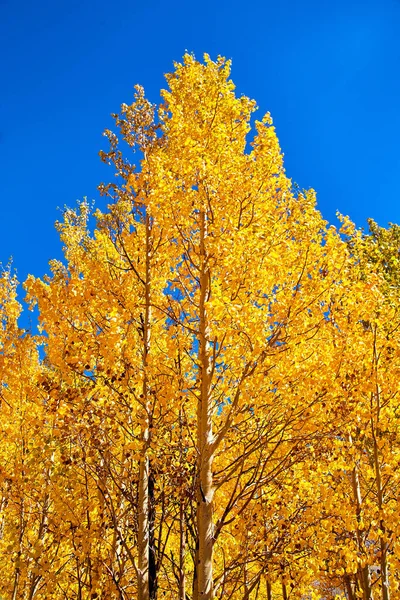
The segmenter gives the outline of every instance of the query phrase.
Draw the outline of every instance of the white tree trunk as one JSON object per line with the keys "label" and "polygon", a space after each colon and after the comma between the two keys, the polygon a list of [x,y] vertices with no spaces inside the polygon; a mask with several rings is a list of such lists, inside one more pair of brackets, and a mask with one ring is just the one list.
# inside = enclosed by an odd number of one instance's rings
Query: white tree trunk
{"label": "white tree trunk", "polygon": [[145,285],[145,311],[142,325],[143,329],[142,333],[143,337],[143,360],[142,364],[143,370],[142,400],[144,412],[144,422],[142,428],[142,456],[140,460],[139,473],[139,494],[138,517],[138,600],[149,600],[149,508],[149,459],[147,453],[150,438],[149,427],[149,413],[150,409],[148,371],[148,356],[150,349],[150,333],[151,311],[150,285],[151,283],[150,263],[151,245],[151,227],[150,218],[147,214],[146,219],[146,262]]}
{"label": "white tree trunk", "polygon": [[205,241],[207,233],[205,212],[203,210],[200,215],[200,290],[199,313],[199,370],[200,384],[198,414],[198,438],[197,442],[198,456],[197,509],[198,543],[198,567],[197,571],[198,600],[210,600],[214,599],[213,582],[213,477],[212,472],[213,452],[212,409],[210,395],[211,361],[209,342],[208,338],[209,334],[207,319],[206,304],[210,291],[210,279],[205,248]]}

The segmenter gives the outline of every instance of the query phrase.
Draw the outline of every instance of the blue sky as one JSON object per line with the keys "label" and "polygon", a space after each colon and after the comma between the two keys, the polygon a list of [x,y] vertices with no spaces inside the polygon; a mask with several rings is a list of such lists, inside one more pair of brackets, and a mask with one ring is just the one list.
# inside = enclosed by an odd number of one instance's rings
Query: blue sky
{"label": "blue sky", "polygon": [[110,116],[123,102],[130,103],[135,82],[144,85],[148,98],[157,103],[160,87],[165,87],[163,74],[172,70],[172,62],[181,58],[186,49],[201,58],[205,51],[213,58],[220,54],[233,59],[232,77],[239,92],[256,99],[261,113],[271,111],[284,154],[287,174],[302,187],[316,188],[319,206],[325,218],[333,222],[336,210],[349,215],[361,227],[369,215],[385,226],[388,221],[400,222],[398,182],[400,171],[400,0],[338,0],[329,3],[322,0],[271,0],[202,2],[117,0],[36,2],[0,0],[0,118],[0,159],[2,200],[0,223],[0,262],[6,263],[11,255],[21,281],[29,272],[42,277],[51,258],[61,256],[61,245],[52,223],[60,216],[57,207],[74,204],[80,198],[98,199],[97,184],[111,179],[110,169],[100,163],[98,151],[107,147],[101,132],[112,123]]}

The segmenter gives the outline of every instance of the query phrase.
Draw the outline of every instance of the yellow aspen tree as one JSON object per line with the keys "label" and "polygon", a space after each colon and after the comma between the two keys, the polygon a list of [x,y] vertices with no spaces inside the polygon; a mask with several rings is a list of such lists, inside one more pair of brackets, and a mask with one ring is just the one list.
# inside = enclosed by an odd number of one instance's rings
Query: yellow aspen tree
{"label": "yellow aspen tree", "polygon": [[[191,600],[319,597],[339,590],[350,599],[378,597],[388,600],[398,563],[397,474],[398,303],[387,276],[388,258],[383,263],[359,257],[371,247],[358,233],[346,241],[316,210],[314,191],[296,192],[285,172],[280,147],[269,114],[255,122],[253,139],[249,139],[255,101],[235,95],[228,60],[205,57],[203,64],[188,54],[168,77],[158,113],[137,87],[134,101],[115,116],[118,133],[106,132],[111,148],[100,157],[116,169],[117,181],[99,188],[110,203],[105,211],[95,211],[93,228],[88,203],[66,210],[58,227],[65,247],[65,262],[52,261],[50,278],[27,279],[28,300],[38,305],[46,357],[43,363],[33,358],[22,396],[36,398],[28,423],[41,423],[34,442],[36,449],[47,431],[47,449],[30,478],[47,490],[40,498],[44,534],[26,515],[26,494],[18,492],[13,515],[18,515],[22,524],[14,529],[12,545],[17,553],[36,546],[22,568],[7,564],[9,596],[35,598],[107,598],[153,600],[158,596]],[[3,345],[12,351],[23,342],[11,342],[8,316],[3,321]],[[14,386],[2,386],[3,395],[15,394],[19,366],[7,367]],[[8,315],[12,312],[15,285],[8,279],[4,286]],[[137,151],[135,163],[125,150]],[[21,491],[26,477],[19,468]],[[351,231],[351,224],[345,220],[344,233]],[[5,477],[2,494],[8,498]]]}
{"label": "yellow aspen tree", "polygon": [[395,468],[398,454],[397,414],[398,374],[398,303],[395,292],[394,276],[386,270],[392,263],[387,245],[384,264],[369,259],[372,251],[376,254],[375,242],[367,241],[357,233],[352,233],[349,244],[353,256],[349,262],[351,285],[334,299],[330,311],[334,325],[332,355],[337,355],[337,374],[332,384],[336,389],[337,401],[330,403],[329,408],[336,433],[325,455],[331,459],[324,465],[320,460],[319,471],[327,476],[318,486],[325,492],[320,505],[324,507],[324,522],[330,523],[331,533],[317,549],[321,557],[326,554],[326,578],[321,565],[322,580],[341,581],[348,597],[360,596],[366,599],[379,596],[388,598],[390,588],[395,593],[395,586],[389,582],[397,570],[389,565],[396,558],[395,539],[392,534],[396,521],[393,510],[398,487]]}
{"label": "yellow aspen tree", "polygon": [[[138,457],[137,553],[132,554],[121,534],[124,547],[137,574],[137,593],[141,597],[149,593],[149,467],[150,405],[171,393],[178,400],[173,414],[179,414],[179,398],[190,397],[188,405],[197,427],[193,441],[196,459],[196,519],[191,526],[195,539],[193,583],[193,598],[214,598],[214,583],[214,547],[224,550],[224,529],[245,513],[247,505],[257,505],[261,489],[295,459],[299,440],[315,435],[318,415],[325,392],[324,376],[318,375],[322,351],[316,350],[323,341],[329,323],[324,313],[333,289],[343,277],[344,245],[316,211],[314,193],[294,195],[284,171],[278,142],[269,116],[257,123],[252,149],[246,150],[246,139],[255,102],[235,96],[227,61],[206,59],[204,66],[187,55],[168,80],[171,91],[163,92],[164,103],[159,112],[157,129],[142,94],[131,107],[123,106],[123,117],[116,120],[128,145],[141,139],[141,169],[138,173],[122,157],[115,135],[110,133],[111,152],[102,156],[116,166],[126,185],[102,187],[115,200],[106,215],[99,215],[94,239],[86,230],[87,209],[82,205],[82,215],[68,210],[61,230],[66,249],[67,269],[53,262],[53,279],[43,283],[31,279],[27,286],[31,299],[37,299],[47,336],[48,359],[74,386],[76,377],[92,382],[97,394],[120,394],[123,380],[137,412],[130,434]],[[179,379],[167,384],[179,332],[186,363]],[[105,500],[112,518],[116,521],[115,501]],[[157,394],[155,381],[162,373],[164,384]],[[219,589],[228,589],[225,574],[218,581]],[[151,359],[150,331],[157,354]],[[101,454],[100,471],[109,463]],[[237,564],[237,556],[228,556],[229,565]],[[105,482],[98,476],[98,485],[105,491]],[[138,443],[137,423],[142,434]]]}
{"label": "yellow aspen tree", "polygon": [[3,577],[0,586],[1,594],[14,599],[25,598],[30,600],[40,595],[52,565],[56,563],[59,546],[51,526],[53,509],[51,500],[53,483],[55,476],[53,426],[52,420],[48,413],[43,392],[39,386],[45,369],[40,363],[36,340],[18,328],[17,321],[21,308],[16,299],[16,281],[7,270],[0,278],[0,386],[1,414],[0,430],[1,440],[1,471],[0,494],[1,519],[0,552]]}
{"label": "yellow aspen tree", "polygon": [[[198,544],[193,595],[197,598],[214,598],[213,571],[216,511],[214,470],[219,456],[225,461],[218,493],[223,497],[222,485],[242,476],[240,459],[226,463],[228,440],[245,416],[261,414],[266,420],[274,399],[283,399],[280,418],[283,430],[293,432],[295,421],[298,427],[297,436],[313,425],[310,418],[303,418],[307,404],[318,405],[323,386],[313,399],[297,394],[298,406],[281,391],[285,384],[290,388],[291,376],[297,383],[308,367],[308,361],[327,323],[323,308],[338,280],[347,255],[344,245],[333,230],[328,230],[314,206],[313,193],[295,196],[284,173],[280,151],[269,115],[256,124],[256,133],[251,150],[246,151],[246,136],[250,129],[250,118],[255,103],[244,97],[236,99],[229,76],[229,63],[221,59],[214,63],[206,56],[204,66],[188,55],[167,78],[170,90],[163,92],[164,104],[159,112],[160,129],[165,135],[148,162],[154,176],[146,207],[161,228],[169,232],[171,242],[170,253],[175,262],[168,284],[172,295],[179,298],[179,310],[174,312],[177,324],[192,333],[187,353],[193,357],[193,370],[186,375],[186,388],[194,396],[197,406],[197,526]],[[296,446],[289,432],[283,456],[291,454],[290,445]],[[220,529],[228,513],[222,509]],[[261,437],[253,449],[262,445]]]}
{"label": "yellow aspen tree", "polygon": [[[157,369],[151,369],[149,362],[150,328],[153,324],[151,300],[154,264],[157,260],[158,290],[162,281],[159,270],[163,263],[157,259],[157,246],[162,242],[159,236],[152,241],[153,229],[150,217],[142,218],[140,203],[147,192],[146,183],[135,194],[135,205],[122,194],[108,214],[97,213],[98,225],[93,239],[87,230],[88,206],[83,202],[77,211],[66,210],[64,221],[59,227],[65,246],[67,268],[55,261],[52,265],[53,277],[46,282],[30,279],[27,285],[30,301],[39,303],[42,326],[47,334],[47,354],[53,366],[62,372],[65,383],[77,390],[81,408],[75,411],[77,444],[83,435],[83,444],[94,448],[98,462],[91,465],[87,460],[84,469],[90,469],[90,478],[95,478],[101,497],[102,511],[107,510],[118,539],[136,573],[138,594],[155,596],[157,587],[157,571],[154,547],[149,546],[154,525],[150,518],[155,509],[150,505],[153,482],[149,473],[150,430],[157,425],[166,402],[160,395],[162,363],[154,361]],[[95,440],[87,439],[88,431],[82,431],[88,411],[95,416],[94,423],[113,417],[112,429],[100,427]],[[137,542],[137,551],[126,539],[126,526],[118,515],[127,514],[136,521],[134,538]],[[162,322],[158,316],[159,353],[163,350]],[[134,484],[137,489],[138,502],[128,490]],[[132,463],[132,458],[140,464],[130,472],[125,469]],[[117,585],[114,567],[108,565],[109,574]],[[165,395],[171,386],[164,382],[162,388]],[[133,104],[128,110],[134,115],[136,109]],[[113,443],[112,435],[124,443]],[[140,442],[137,435],[138,426],[141,432]],[[116,140],[109,134],[112,145]]]}

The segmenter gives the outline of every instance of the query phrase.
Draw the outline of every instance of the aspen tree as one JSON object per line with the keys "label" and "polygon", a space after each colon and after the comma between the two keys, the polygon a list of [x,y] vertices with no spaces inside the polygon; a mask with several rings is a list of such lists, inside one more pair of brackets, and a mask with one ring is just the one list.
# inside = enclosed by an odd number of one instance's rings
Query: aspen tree
{"label": "aspen tree", "polygon": [[[100,156],[116,170],[116,180],[99,188],[110,205],[92,215],[87,201],[66,211],[58,227],[64,246],[64,261],[51,261],[51,275],[43,280],[30,277],[26,284],[29,301],[38,305],[46,360],[40,362],[33,350],[29,376],[18,382],[18,364],[3,358],[36,343],[19,341],[12,319],[3,318],[1,370],[5,398],[35,398],[23,437],[10,425],[10,438],[25,443],[26,431],[34,431],[38,465],[29,472],[34,485],[45,490],[36,505],[26,497],[26,468],[18,470],[18,493],[10,494],[4,477],[2,490],[4,505],[14,497],[9,523],[21,521],[9,537],[13,552],[22,554],[39,540],[40,559],[33,553],[20,567],[4,558],[8,581],[4,593],[16,598],[96,598],[153,600],[157,597],[202,600],[217,598],[275,599],[325,596],[339,589],[352,600],[357,597],[389,599],[400,566],[397,467],[399,456],[397,413],[399,338],[394,255],[397,233],[377,231],[369,242],[344,218],[342,234],[325,222],[316,207],[314,191],[295,191],[285,171],[277,137],[269,114],[252,124],[255,102],[236,95],[228,60],[205,57],[203,64],[187,54],[169,75],[158,112],[137,87],[134,101],[115,116],[117,132],[105,131],[111,148]],[[15,285],[7,277],[4,282],[6,315],[15,312]],[[381,257],[375,246],[378,239],[392,248]],[[38,449],[45,438],[49,441],[43,455]]]}
{"label": "aspen tree", "polygon": [[[316,347],[316,340],[327,326],[323,307],[338,279],[347,255],[344,245],[333,230],[328,230],[315,208],[312,192],[295,197],[283,170],[281,154],[269,115],[256,124],[256,134],[250,152],[245,151],[254,103],[245,97],[236,98],[229,77],[229,63],[220,58],[215,64],[207,57],[203,66],[187,55],[174,73],[167,77],[170,89],[163,93],[164,102],[159,117],[165,137],[149,161],[154,177],[147,208],[162,228],[171,232],[171,256],[176,255],[168,286],[179,299],[180,310],[171,315],[178,325],[191,333],[190,345],[186,351],[193,357],[194,365],[185,386],[197,400],[197,519],[198,549],[194,598],[213,598],[213,548],[230,510],[222,509],[215,528],[216,488],[222,500],[224,486],[233,486],[231,499],[238,503],[246,495],[244,461],[256,460],[256,450],[275,436],[267,427],[264,437],[255,429],[247,435],[250,443],[241,460],[236,457],[227,462],[230,437],[235,440],[241,422],[259,414],[263,423],[274,412],[273,399],[283,399],[276,418],[285,434],[279,450],[282,465],[290,459],[297,427],[297,438],[316,427],[305,415],[310,405],[318,406],[323,392],[322,382],[313,398],[296,395],[299,405],[288,404],[288,399],[281,391],[283,385],[299,387],[299,372],[293,371],[295,363],[300,361],[305,372],[314,368],[308,366],[307,347]],[[223,456],[224,465],[218,484],[213,473]],[[277,465],[265,459],[264,467],[271,473]],[[263,481],[264,473],[252,489],[249,500]]]}

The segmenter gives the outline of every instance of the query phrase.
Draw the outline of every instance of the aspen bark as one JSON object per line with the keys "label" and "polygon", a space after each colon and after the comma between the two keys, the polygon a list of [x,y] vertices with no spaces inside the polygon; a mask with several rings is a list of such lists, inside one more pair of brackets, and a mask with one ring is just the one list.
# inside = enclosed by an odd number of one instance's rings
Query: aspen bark
{"label": "aspen bark", "polygon": [[[390,600],[389,575],[387,561],[387,555],[388,545],[384,538],[385,530],[385,524],[382,518],[379,522],[379,526],[382,533],[379,538],[380,546],[380,559],[381,581],[381,586],[382,600]],[[379,512],[382,513],[383,505],[383,497],[382,482],[379,461],[378,448],[375,429],[372,424],[373,430],[374,462]]]}
{"label": "aspen bark", "polygon": [[352,585],[351,580],[349,575],[345,575],[344,578],[346,589],[347,596],[348,600],[355,600],[355,596]]}
{"label": "aspen bark", "polygon": [[180,546],[179,551],[179,600],[186,600],[186,589],[185,566],[185,552],[186,548],[185,537],[185,521],[184,502],[182,498],[180,500],[180,519],[179,542]]}
{"label": "aspen bark", "polygon": [[147,453],[150,439],[149,418],[150,405],[149,394],[148,367],[148,356],[150,349],[150,323],[151,319],[150,288],[151,277],[150,268],[151,240],[151,228],[150,217],[146,214],[146,241],[145,304],[145,309],[142,326],[143,344],[143,373],[142,400],[144,411],[144,422],[142,432],[142,456],[140,460],[139,475],[138,528],[138,600],[150,600],[149,585],[149,567],[150,563],[149,558],[150,553],[149,534],[149,508],[149,459]]}
{"label": "aspen bark", "polygon": [[266,584],[267,600],[272,600],[272,588],[271,584],[269,580],[267,580]]}
{"label": "aspen bark", "polygon": [[[186,586],[185,565],[186,543],[186,526],[185,503],[185,499],[182,495],[182,490],[180,495],[179,518],[179,600],[186,600]],[[180,462],[183,467],[184,456],[183,455],[183,445],[182,432],[183,426],[182,409],[179,413],[180,441]],[[179,481],[182,487],[182,475]]]}
{"label": "aspen bark", "polygon": [[[19,519],[18,518],[19,524],[18,549],[17,556],[15,563],[14,580],[12,596],[12,600],[17,600],[19,592],[19,586],[20,574],[21,570],[20,567],[22,551],[22,544],[24,536],[25,530],[25,501],[24,496],[21,496]],[[25,461],[24,457],[26,452],[25,441],[22,437],[22,446],[21,450],[22,456],[21,472],[22,480],[25,476]]]}
{"label": "aspen bark", "polygon": [[[43,502],[43,508],[40,522],[38,532],[37,540],[43,540],[48,526],[48,516],[50,504],[50,496],[49,489],[52,470],[52,465],[54,465],[54,451],[53,451],[50,458],[50,466],[46,468],[45,475],[45,486]],[[30,572],[30,583],[28,595],[28,600],[33,600],[36,593],[37,587],[41,579],[41,575],[34,575]],[[85,481],[86,479],[86,472],[85,474]]]}
{"label": "aspen bark", "polygon": [[287,588],[286,585],[282,579],[282,596],[283,600],[288,600]]}
{"label": "aspen bark", "polygon": [[205,246],[205,241],[207,234],[206,215],[203,209],[200,214],[200,289],[199,312],[199,365],[200,389],[199,394],[197,438],[198,460],[197,505],[197,520],[199,549],[198,554],[198,600],[210,600],[214,599],[213,582],[213,477],[212,473],[213,455],[212,407],[210,400],[210,389],[211,363],[206,305],[210,290],[210,277]]}
{"label": "aspen bark", "polygon": [[[358,570],[358,575],[359,581],[363,594],[363,600],[373,600],[373,596],[369,569],[369,565],[367,564],[362,567],[360,566]],[[357,466],[354,466],[352,473],[352,482],[353,496],[356,506],[356,510],[357,522],[360,519],[362,506],[362,501],[361,490]],[[356,533],[358,546],[361,552],[363,546],[361,529],[357,525],[357,531]],[[352,445],[352,439],[349,435],[349,441]]]}
{"label": "aspen bark", "polygon": [[150,600],[157,600],[158,582],[157,559],[156,552],[155,529],[155,498],[154,489],[155,485],[154,472],[152,471],[151,460],[149,463],[149,538],[149,596]]}
{"label": "aspen bark", "polygon": [[[387,560],[388,543],[385,539],[385,524],[382,517],[379,522],[379,526],[381,533],[379,541],[380,543],[380,556],[381,586],[382,600],[390,600],[389,576]],[[384,500],[381,472],[379,461],[379,449],[377,439],[377,430],[372,418],[371,423],[373,442],[373,455],[379,514],[382,515]],[[374,351],[373,355],[375,382],[375,392],[371,397],[371,401],[375,399],[376,405],[376,411],[377,423],[379,423],[381,406],[381,398],[380,389],[378,381],[378,354],[376,344],[377,327],[374,328]]]}

